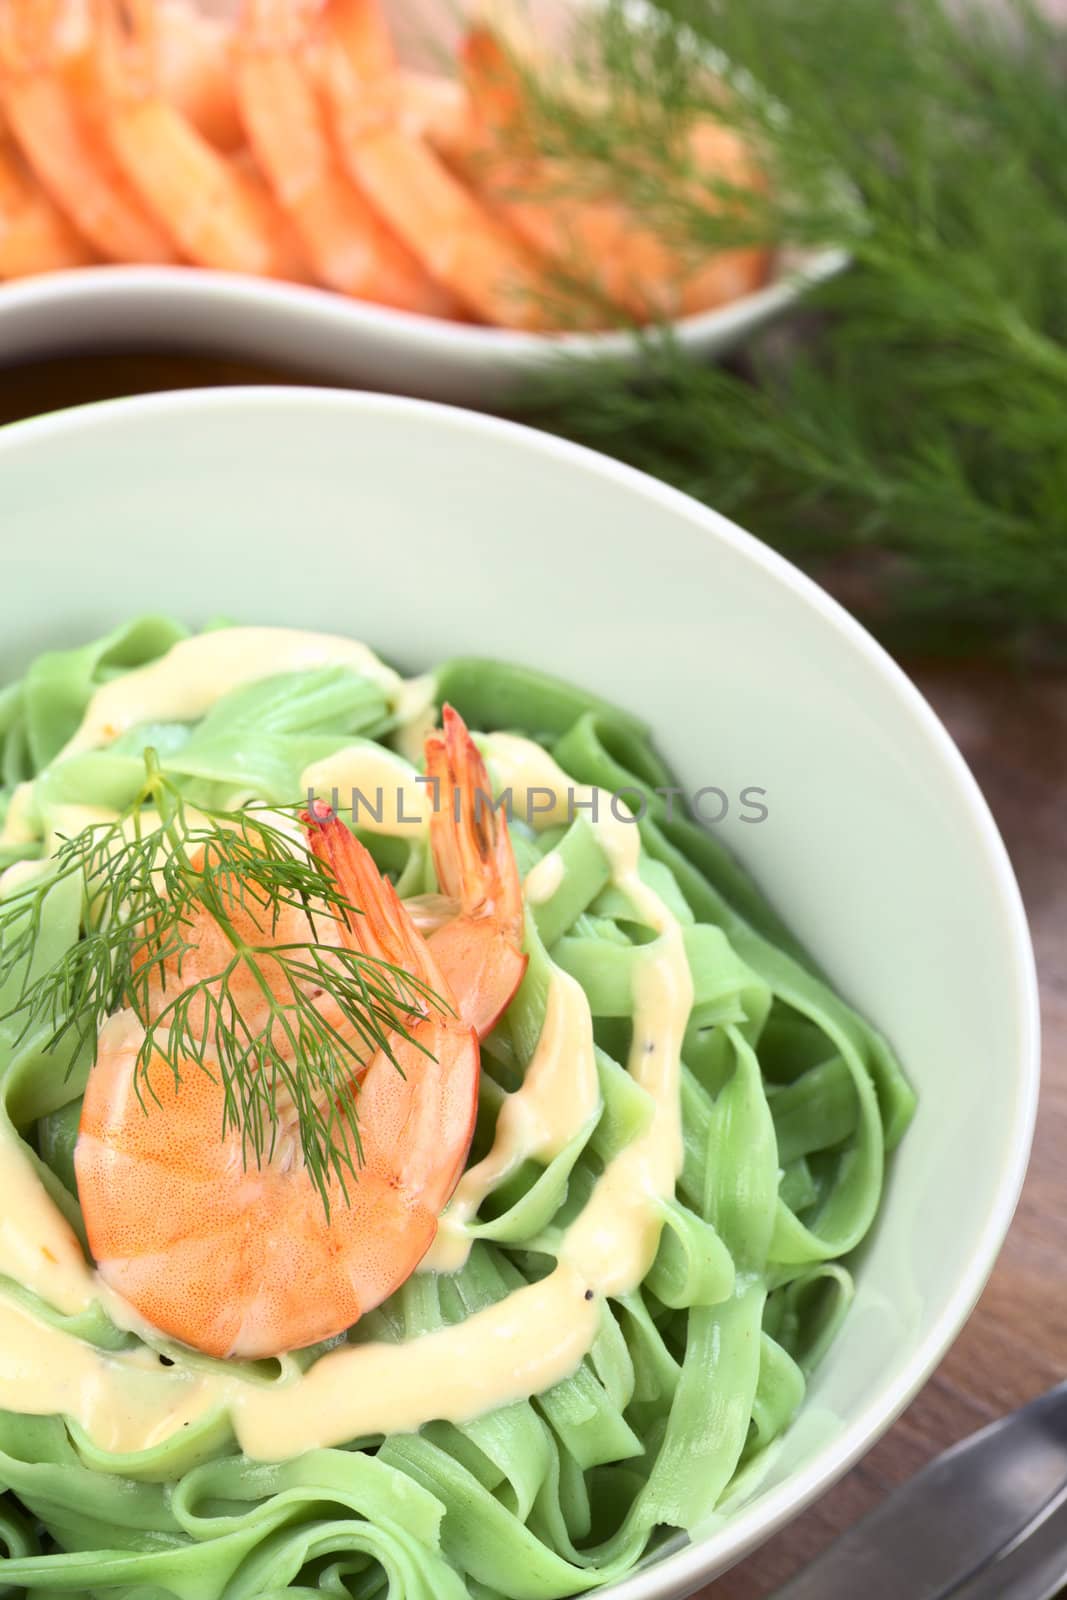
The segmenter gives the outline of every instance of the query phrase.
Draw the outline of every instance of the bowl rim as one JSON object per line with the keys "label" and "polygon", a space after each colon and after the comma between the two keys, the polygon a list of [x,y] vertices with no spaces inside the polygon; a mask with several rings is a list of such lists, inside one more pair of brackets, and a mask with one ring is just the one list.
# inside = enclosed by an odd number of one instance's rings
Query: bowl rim
{"label": "bowl rim", "polygon": [[[84,307],[87,323],[100,304],[119,297],[132,312],[142,300],[153,305],[170,295],[181,301],[299,322],[331,334],[383,339],[436,358],[462,358],[528,367],[557,355],[625,358],[657,331],[656,323],[635,329],[617,328],[594,333],[565,332],[540,334],[452,321],[361,300],[326,288],[184,265],[170,266],[103,264],[37,275],[0,284],[0,329],[6,320]],[[764,287],[708,310],[664,324],[682,343],[703,342],[772,317],[792,306],[804,293],[842,272],[850,261],[847,252],[835,247],[805,253],[793,266],[783,267]]]}
{"label": "bowl rim", "polygon": [[980,1241],[938,1319],[878,1401],[868,1401],[834,1439],[817,1450],[812,1460],[755,1503],[728,1514],[721,1523],[604,1591],[607,1600],[676,1600],[745,1556],[831,1487],[887,1430],[935,1370],[967,1320],[987,1282],[1014,1215],[1027,1169],[1037,1114],[1040,1082],[1040,1012],[1036,964],[1022,897],[1002,838],[978,783],[943,723],[906,673],[850,613],[797,567],[726,517],[648,475],[587,448],[521,424],[440,403],[362,391],[283,385],[184,390],[95,402],[0,426],[0,460],[21,448],[86,433],[150,412],[171,419],[179,429],[182,417],[200,411],[268,412],[294,408],[345,412],[354,419],[367,414],[420,417],[442,426],[512,443],[605,479],[693,523],[758,567],[816,613],[868,662],[939,749],[974,829],[976,846],[998,901],[1009,962],[1005,976],[1018,1025],[1019,1053],[1013,1123]]}

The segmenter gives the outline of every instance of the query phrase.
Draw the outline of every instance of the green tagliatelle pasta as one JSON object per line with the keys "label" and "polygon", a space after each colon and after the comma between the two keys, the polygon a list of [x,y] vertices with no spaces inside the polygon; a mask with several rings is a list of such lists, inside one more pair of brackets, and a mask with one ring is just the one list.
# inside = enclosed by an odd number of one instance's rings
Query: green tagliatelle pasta
{"label": "green tagliatelle pasta", "polygon": [[[641,1288],[604,1303],[597,1338],[575,1372],[545,1392],[458,1424],[431,1420],[418,1433],[359,1440],[271,1465],[241,1455],[225,1417],[207,1416],[136,1455],[108,1455],[70,1419],[0,1411],[0,1585],[5,1593],[123,1597],[127,1600],[245,1600],[318,1594],[398,1600],[553,1600],[623,1577],[666,1530],[697,1528],[728,1494],[741,1494],[801,1405],[808,1374],[830,1346],[853,1293],[846,1260],[868,1231],[882,1196],[887,1151],[903,1136],[914,1100],[886,1042],[833,993],[744,873],[707,831],[669,811],[657,790],[671,783],[639,720],[556,680],[497,662],[454,660],[435,673],[436,703],[452,702],[475,731],[511,730],[538,741],[578,783],[645,794],[640,875],[681,922],[694,997],[681,1051],[684,1162],[674,1196],[663,1200],[659,1250]],[[420,1272],[348,1333],[350,1342],[403,1342],[467,1318],[543,1275],[608,1162],[648,1127],[650,1098],[627,1070],[637,961],[654,935],[610,875],[594,829],[582,815],[565,827],[511,827],[521,873],[557,855],[553,892],[527,906],[527,976],[482,1051],[483,1076],[472,1163],[489,1149],[502,1104],[519,1086],[539,1040],[554,967],[580,983],[593,1017],[600,1109],[548,1164],[525,1160],[481,1204],[467,1263],[450,1275]],[[4,840],[0,866],[40,855],[73,806],[123,808],[138,792],[149,743],[195,805],[298,801],[306,769],[363,740],[390,742],[398,713],[387,692],[345,665],[281,673],[226,692],[198,721],[132,727],[106,745],[57,760],[100,684],[165,654],[186,632],[167,620],[143,619],[86,648],[42,657],[0,699]],[[17,1145],[84,1244],[72,1153],[91,1051],[20,1034],[11,1019],[0,1025],[0,1160]],[[0,1294],[104,1351],[137,1346],[99,1307],[65,1316],[10,1278]],[[435,888],[427,847],[401,827],[363,837],[406,895]],[[33,961],[46,968],[79,938],[83,905],[69,883],[57,885],[45,905]],[[249,1370],[250,1382],[283,1385],[322,1354],[315,1349]],[[189,1364],[209,1372],[222,1364],[190,1353]]]}

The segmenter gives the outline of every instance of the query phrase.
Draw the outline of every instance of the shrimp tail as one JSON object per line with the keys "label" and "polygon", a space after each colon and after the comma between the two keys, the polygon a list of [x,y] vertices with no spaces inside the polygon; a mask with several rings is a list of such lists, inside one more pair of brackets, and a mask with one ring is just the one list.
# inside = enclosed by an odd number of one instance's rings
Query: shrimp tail
{"label": "shrimp tail", "polygon": [[460,55],[466,85],[478,116],[491,131],[515,130],[525,119],[525,85],[517,62],[496,34],[485,23],[471,27],[462,44]]}
{"label": "shrimp tail", "polygon": [[435,808],[430,827],[434,863],[442,893],[457,899],[466,915],[475,915],[486,906],[492,906],[513,925],[522,925],[522,898],[520,882],[504,819],[496,809],[486,766],[460,714],[447,704],[442,710],[442,733],[428,736],[425,746],[427,776],[434,781]]}
{"label": "shrimp tail", "polygon": [[525,973],[527,958],[522,949],[524,917],[521,885],[505,818],[495,806],[485,765],[461,716],[448,704],[442,710],[442,732],[429,735],[425,744],[426,767],[435,801],[430,824],[431,847],[440,890],[459,904],[460,916],[430,936],[430,947],[460,999],[462,1012],[483,1039],[506,1008]]}
{"label": "shrimp tail", "polygon": [[362,81],[371,83],[394,72],[398,65],[392,38],[384,12],[376,0],[328,0],[323,10],[327,34],[341,46],[347,59]]}
{"label": "shrimp tail", "polygon": [[110,93],[119,96],[147,96],[152,92],[157,78],[159,43],[158,15],[150,0],[94,0],[92,11],[96,29],[96,41],[102,78]]}
{"label": "shrimp tail", "polygon": [[348,904],[339,917],[341,937],[347,946],[370,957],[414,973],[430,985],[443,984],[424,940],[420,936],[390,880],[380,873],[369,852],[329,807],[315,801],[311,810],[302,815],[312,853],[326,868]]}

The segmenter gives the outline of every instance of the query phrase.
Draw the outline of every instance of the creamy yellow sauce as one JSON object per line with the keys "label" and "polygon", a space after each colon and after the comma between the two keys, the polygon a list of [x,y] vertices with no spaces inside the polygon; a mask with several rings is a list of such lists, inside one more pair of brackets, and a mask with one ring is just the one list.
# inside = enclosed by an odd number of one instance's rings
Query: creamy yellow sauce
{"label": "creamy yellow sauce", "polygon": [[402,681],[365,644],[338,636],[281,628],[255,627],[222,629],[181,641],[160,659],[115,679],[95,692],[82,723],[58,758],[105,746],[142,722],[192,721],[203,717],[223,695],[238,687],[277,674],[334,665],[348,666],[395,695]]}
{"label": "creamy yellow sauce", "polygon": [[28,781],[17,784],[12,793],[3,826],[0,830],[0,845],[18,845],[35,842],[38,836],[34,811],[34,782]]}
{"label": "creamy yellow sauce", "polygon": [[4,1121],[0,1129],[0,1275],[13,1280],[65,1314],[74,1314],[89,1307],[96,1296],[95,1276],[85,1258],[77,1236],[47,1192],[25,1146]]}
{"label": "creamy yellow sauce", "polygon": [[562,884],[565,873],[562,857],[555,851],[549,851],[529,872],[523,884],[524,901],[533,906],[545,903],[556,893]]}
{"label": "creamy yellow sauce", "polygon": [[[46,819],[39,819],[26,801],[16,806],[20,791],[16,789],[4,826],[0,831],[0,846],[41,843],[45,856],[53,853],[62,839],[74,838],[90,827],[115,821],[117,812],[104,806],[66,803],[50,806]],[[0,892],[9,893],[16,883],[40,870],[41,862],[16,862],[0,879]],[[29,789],[32,795],[33,784],[18,786]]]}
{"label": "creamy yellow sauce", "polygon": [[[497,788],[511,788],[515,809],[528,815],[531,791],[550,792],[556,799],[551,811],[539,814],[544,826],[570,821],[572,809],[590,820],[610,864],[612,882],[626,894],[645,921],[660,934],[656,941],[642,948],[635,977],[631,1073],[653,1099],[655,1109],[647,1131],[616,1156],[598,1182],[591,1199],[564,1238],[559,1263],[572,1265],[590,1286],[602,1294],[620,1295],[639,1286],[656,1255],[662,1225],[659,1201],[673,1196],[683,1157],[680,1092],[680,1048],[692,1004],[692,983],[680,924],[662,900],[639,877],[640,837],[636,824],[616,817],[603,793],[593,816],[593,789],[577,785],[536,743],[508,735],[492,735],[482,743]],[[567,1097],[566,1074],[559,1074],[557,1095]],[[582,1126],[576,1119],[570,1125],[575,1134]]]}
{"label": "creamy yellow sauce", "polygon": [[419,839],[427,833],[433,798],[427,784],[419,782],[414,766],[402,756],[368,741],[365,745],[355,745],[308,767],[301,776],[301,798],[311,792],[318,798],[340,807],[346,816],[351,805],[359,827],[370,831]]}
{"label": "creamy yellow sauce", "polygon": [[[140,1451],[213,1414],[226,1414],[244,1451],[272,1460],[368,1435],[412,1431],[433,1418],[461,1421],[549,1388],[570,1374],[593,1344],[599,1327],[598,1295],[617,1295],[638,1287],[655,1257],[661,1230],[661,1202],[673,1195],[682,1160],[679,1051],[693,996],[680,925],[660,898],[639,878],[639,829],[613,815],[603,795],[593,826],[616,884],[658,935],[637,960],[631,1073],[653,1102],[649,1127],[611,1162],[562,1242],[558,1266],[551,1275],[458,1324],[399,1345],[370,1343],[337,1347],[302,1375],[289,1363],[273,1385],[252,1381],[238,1371],[187,1362],[170,1346],[175,1365],[162,1368],[151,1349],[107,1353],[51,1325],[0,1291],[0,1407],[19,1412],[67,1415],[105,1450]],[[417,738],[397,740],[407,755],[418,754],[429,702],[426,679],[405,685],[365,648],[346,640],[273,629],[234,629],[182,642],[164,658],[99,690],[66,753],[99,746],[145,720],[193,720],[231,688],[280,671],[343,660],[382,684],[394,710]],[[592,1124],[600,1105],[589,1003],[577,982],[555,969],[550,982],[545,1023],[521,1087],[503,1102],[490,1153],[464,1175],[442,1219],[437,1242],[423,1269],[454,1272],[470,1252],[470,1224],[486,1196],[530,1157],[547,1163]],[[119,1324],[137,1329],[140,1319],[100,1282],[12,1131],[0,1128],[0,1271],[65,1313],[101,1300]],[[336,787],[347,806],[351,789],[390,794],[416,832],[427,826],[428,794],[405,759],[360,743],[309,769],[301,781],[328,799]],[[521,813],[529,790],[552,791],[556,802],[535,819],[542,828],[570,820],[572,803],[592,799],[538,745],[515,736],[493,735],[481,741],[497,791],[509,787]],[[548,899],[562,883],[563,863],[554,855],[531,873],[525,891],[534,901]],[[382,813],[382,831],[402,831],[395,811]]]}
{"label": "creamy yellow sauce", "polygon": [[455,1272],[465,1263],[473,1241],[468,1229],[487,1196],[532,1157],[546,1165],[598,1116],[600,1099],[590,1012],[583,989],[570,975],[556,969],[552,974],[542,1032],[519,1089],[505,1099],[498,1116],[492,1148],[484,1158],[465,1172],[442,1217],[434,1243],[419,1270]]}
{"label": "creamy yellow sauce", "polygon": [[62,1414],[77,1422],[94,1444],[111,1451],[139,1452],[164,1441],[183,1427],[226,1412],[239,1444],[254,1459],[275,1460],[372,1434],[415,1431],[430,1418],[464,1422],[488,1409],[539,1393],[572,1372],[595,1341],[600,1313],[574,1269],[563,1265],[544,1281],[524,1288],[462,1322],[403,1344],[372,1343],[340,1347],[321,1358],[308,1372],[271,1386],[255,1383],[235,1372],[206,1371],[184,1364],[173,1345],[174,1367],[163,1367],[149,1348],[109,1353],[53,1327],[13,1301],[0,1298],[0,1407],[20,1413]]}
{"label": "creamy yellow sauce", "polygon": [[433,729],[436,723],[436,682],[432,673],[402,681],[393,698],[393,709],[399,721],[395,742],[400,753],[413,765],[421,764],[425,736]]}

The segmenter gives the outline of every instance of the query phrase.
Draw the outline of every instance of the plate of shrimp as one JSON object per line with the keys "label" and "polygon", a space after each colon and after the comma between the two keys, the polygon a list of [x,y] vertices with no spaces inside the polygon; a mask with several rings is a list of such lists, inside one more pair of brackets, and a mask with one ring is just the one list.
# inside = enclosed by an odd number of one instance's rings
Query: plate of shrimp
{"label": "plate of shrimp", "polygon": [[[695,264],[614,196],[582,196],[560,163],[521,146],[526,82],[506,28],[468,21],[447,48],[414,26],[396,27],[376,0],[244,0],[236,14],[208,14],[193,0],[6,0],[0,20],[0,360],[12,362],[92,347],[181,348],[267,360],[317,377],[470,402],[498,400],[521,375],[562,350],[620,356],[635,352],[634,330],[669,320],[686,346],[719,355],[795,300],[805,284],[841,269],[836,251],[805,256],[757,245],[724,249]],[[707,125],[693,129],[694,159],[711,175],[739,185],[760,180],[754,161],[734,131]]]}

